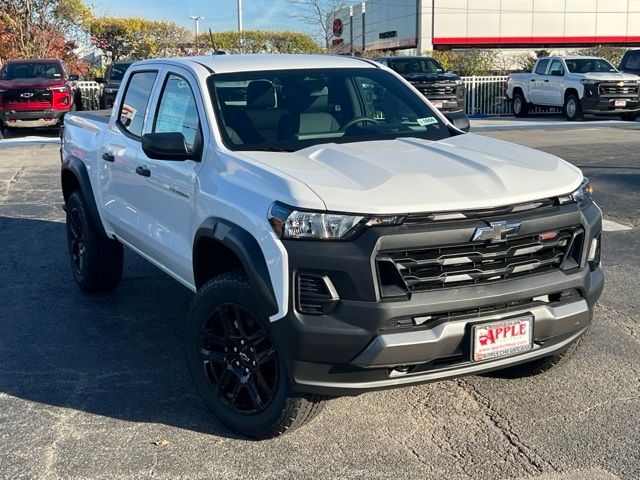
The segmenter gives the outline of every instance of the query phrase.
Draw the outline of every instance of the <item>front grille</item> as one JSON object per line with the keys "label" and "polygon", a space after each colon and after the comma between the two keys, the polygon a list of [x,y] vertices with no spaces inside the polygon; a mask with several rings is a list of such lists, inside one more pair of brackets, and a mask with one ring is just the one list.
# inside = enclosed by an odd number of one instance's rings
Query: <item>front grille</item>
{"label": "front grille", "polygon": [[45,89],[20,89],[16,90],[10,90],[6,91],[2,94],[4,103],[8,109],[22,109],[27,104],[31,107],[45,109],[51,107],[52,97],[52,91]]}
{"label": "front grille", "polygon": [[296,278],[297,296],[297,309],[300,313],[312,315],[324,315],[330,313],[335,306],[338,300],[337,294],[329,278],[323,275],[311,274],[298,274]]}
{"label": "front grille", "polygon": [[[502,243],[480,242],[470,242],[463,244],[437,246],[406,250],[385,251],[378,254],[377,261],[382,294],[395,292],[391,285],[398,287],[399,276],[407,292],[421,291],[481,284],[517,277],[553,271],[562,268],[566,269],[577,268],[580,262],[584,231],[579,227],[552,232],[549,239],[542,239],[540,234],[513,237]],[[397,271],[396,276],[384,272]]]}
{"label": "front grille", "polygon": [[415,85],[420,92],[426,96],[454,96],[456,92],[456,87],[455,83],[436,83],[434,84],[419,84]]}
{"label": "front grille", "polygon": [[602,95],[637,95],[639,90],[639,85],[635,82],[618,82],[616,83],[603,83],[599,84],[599,93]]}

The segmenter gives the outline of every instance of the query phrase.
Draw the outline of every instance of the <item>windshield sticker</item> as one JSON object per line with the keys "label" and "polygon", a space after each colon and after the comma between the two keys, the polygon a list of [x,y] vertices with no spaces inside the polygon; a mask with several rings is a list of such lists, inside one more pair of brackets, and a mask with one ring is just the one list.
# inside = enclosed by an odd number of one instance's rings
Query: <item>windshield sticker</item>
{"label": "windshield sticker", "polygon": [[438,120],[434,117],[428,117],[424,118],[417,118],[417,123],[421,126],[425,126],[434,124],[438,124]]}

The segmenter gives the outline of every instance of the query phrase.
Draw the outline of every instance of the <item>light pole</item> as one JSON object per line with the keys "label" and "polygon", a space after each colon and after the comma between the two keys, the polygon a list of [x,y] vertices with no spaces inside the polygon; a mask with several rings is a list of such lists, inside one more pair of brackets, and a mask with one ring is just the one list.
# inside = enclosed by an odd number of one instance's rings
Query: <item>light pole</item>
{"label": "light pole", "polygon": [[194,20],[195,26],[195,46],[196,54],[199,54],[198,38],[199,32],[199,22],[200,20],[206,18],[202,16],[190,16],[189,19]]}
{"label": "light pole", "polygon": [[242,34],[243,30],[242,13],[242,0],[237,0],[237,16],[239,39],[239,48],[241,54],[242,52],[243,41]]}

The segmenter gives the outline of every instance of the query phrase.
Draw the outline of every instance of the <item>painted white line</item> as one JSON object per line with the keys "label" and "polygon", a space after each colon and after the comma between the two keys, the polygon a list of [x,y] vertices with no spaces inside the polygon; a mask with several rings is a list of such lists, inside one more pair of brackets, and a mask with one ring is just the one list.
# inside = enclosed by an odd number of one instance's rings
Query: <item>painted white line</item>
{"label": "painted white line", "polygon": [[632,227],[627,226],[610,220],[604,219],[603,219],[602,223],[603,231],[608,232],[623,231],[627,231],[632,230]]}

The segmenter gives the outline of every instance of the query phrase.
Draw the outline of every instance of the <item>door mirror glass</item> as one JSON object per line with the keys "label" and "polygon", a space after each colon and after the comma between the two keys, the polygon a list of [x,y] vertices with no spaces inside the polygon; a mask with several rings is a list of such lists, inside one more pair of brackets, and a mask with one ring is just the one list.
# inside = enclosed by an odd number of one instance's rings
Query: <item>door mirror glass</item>
{"label": "door mirror glass", "polygon": [[143,151],[148,158],[160,160],[168,160],[179,161],[193,159],[194,155],[190,150],[188,146],[184,135],[180,132],[167,132],[165,133],[149,133],[142,136],[141,142]]}

